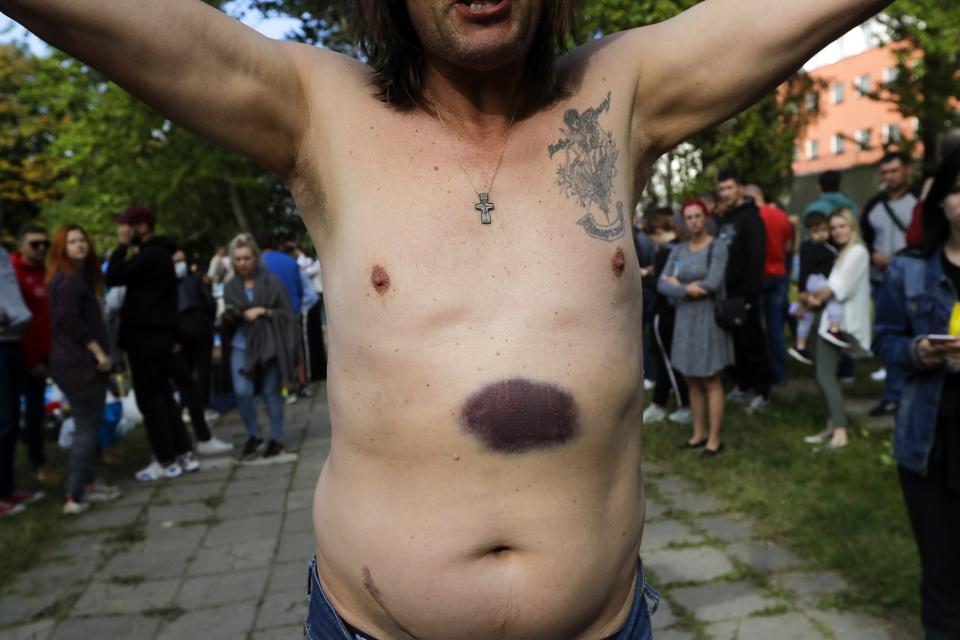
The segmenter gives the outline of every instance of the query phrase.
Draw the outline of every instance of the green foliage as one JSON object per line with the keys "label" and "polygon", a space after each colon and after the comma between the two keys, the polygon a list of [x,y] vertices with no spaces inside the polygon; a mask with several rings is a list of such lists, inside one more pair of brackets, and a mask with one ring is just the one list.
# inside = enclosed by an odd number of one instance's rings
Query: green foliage
{"label": "green foliage", "polygon": [[55,187],[56,169],[42,153],[51,141],[47,130],[57,125],[60,117],[56,112],[39,109],[35,99],[23,90],[37,74],[37,63],[21,47],[14,45],[0,45],[0,229],[12,230],[38,214],[42,206],[55,200],[59,196]]}
{"label": "green foliage", "polygon": [[902,146],[912,151],[919,142],[924,146],[924,170],[929,173],[934,171],[937,164],[937,137],[948,128],[960,126],[960,113],[957,102],[960,90],[960,3],[937,0],[901,0],[889,8],[881,19],[889,31],[891,41],[897,43],[895,47],[898,63],[898,76],[873,96],[877,99],[892,102],[906,118],[917,118],[919,130],[915,137],[907,137]]}
{"label": "green foliage", "polygon": [[276,179],[245,159],[214,146],[175,126],[91,69],[61,54],[52,54],[43,64],[59,71],[38,77],[28,88],[39,96],[82,104],[71,109],[69,124],[59,129],[45,153],[57,164],[61,177],[57,184],[64,197],[46,208],[43,217],[52,227],[67,221],[79,222],[101,237],[113,232],[113,215],[134,203],[149,205],[157,210],[161,230],[189,246],[195,242],[223,240],[241,228],[252,226],[256,231],[272,225],[275,214],[290,207],[283,192],[277,190]]}
{"label": "green foliage", "polygon": [[210,243],[226,241],[238,231],[299,233],[303,230],[291,197],[279,179],[241,156],[220,149],[175,126],[87,66],[59,52],[34,57],[16,46],[0,46],[0,228],[9,232],[26,220],[38,218],[52,228],[68,221],[82,224],[101,240],[108,240],[114,233],[114,216],[131,204],[149,205],[157,211],[160,232],[173,236],[187,248],[209,249]]}

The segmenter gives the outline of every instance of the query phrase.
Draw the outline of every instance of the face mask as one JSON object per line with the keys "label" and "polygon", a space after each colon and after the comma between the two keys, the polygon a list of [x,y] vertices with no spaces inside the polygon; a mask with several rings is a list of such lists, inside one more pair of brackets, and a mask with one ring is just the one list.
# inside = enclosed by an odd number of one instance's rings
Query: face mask
{"label": "face mask", "polygon": [[174,263],[175,270],[177,278],[181,279],[187,275],[188,269],[186,263],[182,261],[179,261]]}

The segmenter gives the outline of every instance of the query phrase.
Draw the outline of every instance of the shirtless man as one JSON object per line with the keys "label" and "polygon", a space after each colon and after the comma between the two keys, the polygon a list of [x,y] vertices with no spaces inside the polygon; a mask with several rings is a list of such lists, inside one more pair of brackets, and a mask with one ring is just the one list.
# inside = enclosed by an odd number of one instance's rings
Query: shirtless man
{"label": "shirtless man", "polygon": [[97,68],[181,125],[254,159],[286,180],[322,258],[330,327],[329,399],[334,441],[314,494],[317,559],[308,629],[310,638],[350,637],[340,620],[379,639],[649,638],[649,613],[637,559],[644,518],[641,473],[641,280],[627,224],[654,160],[695,132],[723,121],[771,90],[822,46],[886,6],[890,0],[707,0],[673,20],[592,41],[558,60],[553,76],[550,53],[570,16],[569,0],[362,0],[359,28],[375,70],[353,59],[310,46],[268,40],[198,0],[0,0],[0,10],[50,42]]}

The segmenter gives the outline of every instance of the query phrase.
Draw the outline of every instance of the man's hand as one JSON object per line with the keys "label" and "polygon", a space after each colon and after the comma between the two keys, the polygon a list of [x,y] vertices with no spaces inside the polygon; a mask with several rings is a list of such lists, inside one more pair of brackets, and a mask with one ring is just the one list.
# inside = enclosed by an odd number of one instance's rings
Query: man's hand
{"label": "man's hand", "polygon": [[931,342],[929,339],[925,338],[917,344],[916,351],[917,357],[924,366],[928,368],[934,368],[945,365],[949,362],[960,362],[960,339],[956,339],[952,342],[945,343],[939,342]]}
{"label": "man's hand", "polygon": [[874,266],[880,269],[885,269],[889,266],[890,262],[890,258],[885,254],[879,251],[874,251],[871,257],[871,261]]}
{"label": "man's hand", "polygon": [[123,246],[128,246],[131,244],[133,237],[133,228],[128,224],[119,224],[117,230],[117,235],[118,243]]}

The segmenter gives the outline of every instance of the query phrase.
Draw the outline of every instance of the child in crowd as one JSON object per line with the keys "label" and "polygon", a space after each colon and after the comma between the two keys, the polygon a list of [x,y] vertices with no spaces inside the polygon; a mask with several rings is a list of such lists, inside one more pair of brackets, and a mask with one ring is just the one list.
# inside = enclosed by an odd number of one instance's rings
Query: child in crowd
{"label": "child in crowd", "polygon": [[[815,314],[807,304],[807,296],[827,286],[827,282],[838,250],[829,242],[830,234],[829,217],[821,212],[815,211],[807,214],[803,221],[809,238],[802,244],[800,252],[800,269],[798,283],[801,290],[799,302],[791,304],[790,313],[798,318],[796,345],[788,350],[790,356],[807,365],[813,364],[807,345]],[[844,340],[842,330],[843,311],[842,304],[834,299],[830,299],[825,305],[824,311],[829,322],[829,332],[822,337],[842,348],[846,348],[850,345]]]}

